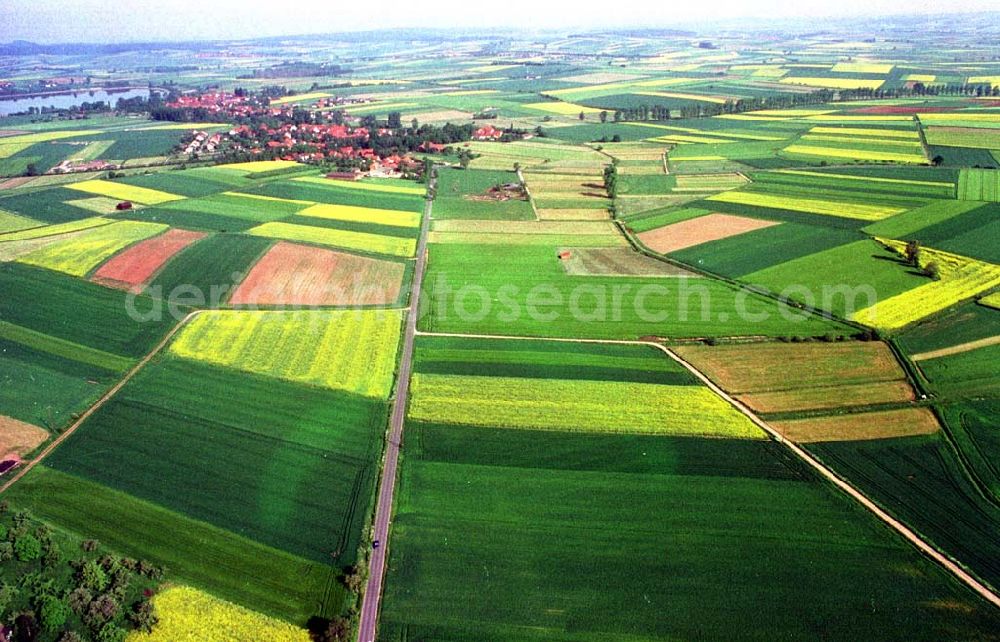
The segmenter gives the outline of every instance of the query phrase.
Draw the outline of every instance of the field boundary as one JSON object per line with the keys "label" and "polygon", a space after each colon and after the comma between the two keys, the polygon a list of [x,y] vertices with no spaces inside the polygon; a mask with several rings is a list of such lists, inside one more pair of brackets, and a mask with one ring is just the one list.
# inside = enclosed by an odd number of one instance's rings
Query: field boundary
{"label": "field boundary", "polygon": [[74,433],[83,423],[106,403],[112,399],[125,385],[159,353],[189,321],[198,315],[204,310],[196,310],[188,314],[167,333],[159,343],[125,374],[125,376],[80,415],[78,419],[74,422],[27,464],[19,469],[14,475],[0,486],[0,495],[6,491],[46,458],[60,445]]}
{"label": "field boundary", "polygon": [[995,607],[1000,608],[1000,596],[965,570],[955,561],[924,540],[919,534],[884,510],[819,460],[795,443],[787,439],[743,404],[729,395],[691,364],[665,346],[655,342],[636,340],[613,340],[537,337],[523,337],[500,335],[418,332],[418,336],[441,336],[458,338],[527,340],[578,343],[596,343],[626,345],[644,345],[656,348],[685,368],[701,382],[743,414],[778,443],[783,445],[818,474],[854,500],[915,547],[924,555],[942,567],[970,589]]}

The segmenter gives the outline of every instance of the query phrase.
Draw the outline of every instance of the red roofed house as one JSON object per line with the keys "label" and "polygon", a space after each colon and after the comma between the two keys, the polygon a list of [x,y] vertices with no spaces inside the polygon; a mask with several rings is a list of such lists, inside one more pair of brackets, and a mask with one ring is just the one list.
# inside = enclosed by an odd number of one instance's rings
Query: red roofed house
{"label": "red roofed house", "polygon": [[475,131],[472,137],[475,140],[497,140],[501,138],[503,134],[502,130],[496,128],[491,125],[487,125],[480,128]]}

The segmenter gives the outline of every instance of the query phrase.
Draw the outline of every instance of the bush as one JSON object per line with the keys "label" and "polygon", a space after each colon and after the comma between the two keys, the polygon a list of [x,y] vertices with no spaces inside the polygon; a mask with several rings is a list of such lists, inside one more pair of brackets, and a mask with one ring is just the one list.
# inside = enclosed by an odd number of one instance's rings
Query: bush
{"label": "bush", "polygon": [[69,607],[62,601],[52,596],[44,598],[39,613],[42,628],[48,631],[53,631],[58,629],[64,625],[70,613]]}
{"label": "bush", "polygon": [[108,581],[107,575],[98,562],[92,560],[84,563],[79,572],[79,582],[80,586],[94,592],[101,592],[107,587]]}
{"label": "bush", "polygon": [[14,552],[18,560],[22,562],[29,562],[37,560],[41,555],[42,549],[41,544],[37,538],[30,534],[23,534],[14,542]]}
{"label": "bush", "polygon": [[71,591],[68,597],[68,602],[71,609],[80,616],[88,607],[93,598],[93,594],[88,589],[81,587]]}
{"label": "bush", "polygon": [[0,618],[6,615],[6,611],[10,604],[17,595],[17,589],[5,583],[0,586]]}
{"label": "bush", "polygon": [[126,638],[126,631],[113,623],[107,623],[99,630],[95,638],[96,642],[124,642]]}

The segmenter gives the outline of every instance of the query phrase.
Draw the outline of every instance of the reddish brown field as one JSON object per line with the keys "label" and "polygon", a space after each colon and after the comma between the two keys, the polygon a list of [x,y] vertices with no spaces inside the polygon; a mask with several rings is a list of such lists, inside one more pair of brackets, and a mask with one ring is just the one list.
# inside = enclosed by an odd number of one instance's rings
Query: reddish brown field
{"label": "reddish brown field", "polygon": [[0,181],[0,190],[13,189],[34,180],[35,177],[16,177]]}
{"label": "reddish brown field", "polygon": [[315,306],[392,304],[398,299],[404,272],[403,263],[375,259],[309,246],[280,241],[264,255],[234,292],[230,300],[232,305],[292,305]]}
{"label": "reddish brown field", "polygon": [[850,110],[849,113],[858,114],[891,115],[909,115],[921,113],[943,112],[956,110],[958,107],[944,107],[940,106],[934,107],[879,106],[874,106]]}
{"label": "reddish brown field", "polygon": [[778,430],[784,437],[800,443],[884,439],[932,434],[940,430],[940,425],[931,411],[926,408],[906,408],[895,410],[771,422],[772,427]]}
{"label": "reddish brown field", "polygon": [[142,287],[170,258],[189,245],[206,236],[206,233],[177,229],[171,229],[165,233],[132,246],[113,257],[98,269],[91,280],[104,285],[139,292]]}
{"label": "reddish brown field", "polygon": [[679,346],[674,350],[724,389],[757,412],[774,413],[810,410],[824,410],[914,401],[914,394],[904,372],[887,345],[879,342],[852,342],[834,343],[763,343],[710,346]]}
{"label": "reddish brown field", "polygon": [[779,224],[778,222],[761,220],[728,214],[714,213],[665,226],[639,234],[638,238],[648,247],[658,253],[665,254],[708,242],[722,239]]}

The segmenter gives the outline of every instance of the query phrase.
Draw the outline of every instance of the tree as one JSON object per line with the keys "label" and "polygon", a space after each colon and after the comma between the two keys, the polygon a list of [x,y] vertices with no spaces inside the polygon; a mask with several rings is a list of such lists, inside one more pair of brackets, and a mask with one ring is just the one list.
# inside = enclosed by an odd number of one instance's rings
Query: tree
{"label": "tree", "polygon": [[936,155],[932,158],[931,162],[933,166],[939,166],[944,162],[944,158],[940,155]]}
{"label": "tree", "polygon": [[28,163],[25,170],[24,175],[29,177],[41,175],[39,169],[36,163],[32,162],[33,163]]}
{"label": "tree", "polygon": [[111,622],[109,622],[100,628],[95,638],[97,642],[124,642],[127,635],[127,631]]}
{"label": "tree", "polygon": [[41,544],[35,536],[30,534],[25,534],[18,537],[14,544],[14,551],[18,560],[22,562],[28,562],[37,560],[41,555],[42,549]]}
{"label": "tree", "polygon": [[144,599],[133,605],[132,611],[129,616],[129,620],[135,629],[151,632],[153,627],[158,621],[158,617],[155,611],[155,608],[151,601]]}
{"label": "tree", "polygon": [[62,559],[62,554],[57,544],[50,540],[44,548],[44,552],[42,558],[42,563],[45,568],[50,569],[54,568]]}
{"label": "tree", "polygon": [[70,611],[68,606],[63,601],[51,596],[44,599],[39,610],[40,621],[42,628],[48,631],[53,631],[58,629],[64,625],[69,615]]}
{"label": "tree", "polygon": [[940,269],[938,263],[935,261],[929,261],[924,267],[922,271],[924,275],[934,280],[938,280],[940,277]]}
{"label": "tree", "polygon": [[351,592],[358,593],[364,583],[364,573],[358,567],[354,566],[349,568],[343,579],[345,585]]}
{"label": "tree", "polygon": [[581,110],[578,117],[580,121],[584,121],[585,119],[585,113],[582,111]]}
{"label": "tree", "polygon": [[514,162],[513,165],[513,169],[515,173],[520,171],[521,167],[521,166],[520,162]]}
{"label": "tree", "polygon": [[92,592],[86,588],[79,587],[71,591],[67,599],[69,607],[80,616],[86,610],[93,598]]}
{"label": "tree", "polygon": [[17,594],[17,588],[5,583],[0,586],[0,618],[4,618],[7,609]]}
{"label": "tree", "polygon": [[464,152],[459,154],[459,162],[462,169],[467,169],[471,161],[469,154]]}
{"label": "tree", "polygon": [[915,240],[911,240],[906,245],[904,253],[907,263],[915,267],[919,266],[920,252],[920,242]]}
{"label": "tree", "polygon": [[79,572],[79,585],[95,593],[99,593],[107,587],[108,581],[107,575],[98,562],[91,560],[83,564]]}
{"label": "tree", "polygon": [[350,622],[346,619],[342,617],[334,617],[318,637],[320,642],[344,642],[350,638],[351,630]]}
{"label": "tree", "polygon": [[606,123],[607,121],[608,116],[608,112],[604,110],[602,110],[599,115],[600,121],[602,123]]}
{"label": "tree", "polygon": [[401,112],[396,111],[388,112],[387,118],[388,118],[387,122],[388,128],[393,129],[398,129],[402,127],[401,116]]}
{"label": "tree", "polygon": [[411,128],[415,133],[419,128],[419,123],[418,118],[414,117],[411,122]]}

